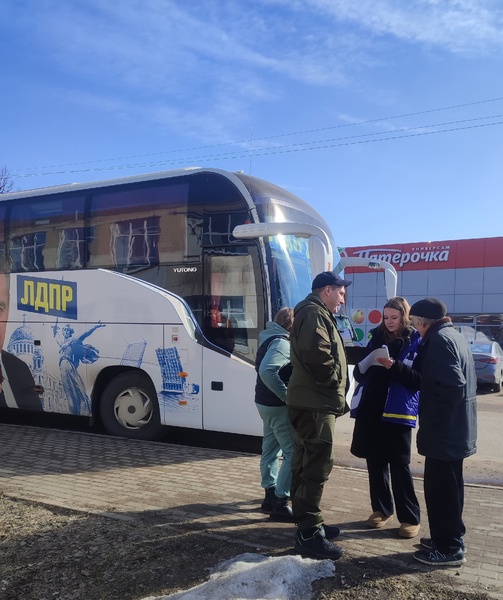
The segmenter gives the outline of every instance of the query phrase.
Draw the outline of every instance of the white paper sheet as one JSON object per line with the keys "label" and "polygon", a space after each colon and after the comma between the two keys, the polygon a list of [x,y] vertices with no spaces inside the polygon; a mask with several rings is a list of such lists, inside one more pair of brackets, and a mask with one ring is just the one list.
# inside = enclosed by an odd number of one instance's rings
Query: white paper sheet
{"label": "white paper sheet", "polygon": [[367,357],[358,363],[359,370],[363,375],[369,367],[374,366],[384,366],[375,360],[379,357],[384,358],[389,358],[389,354],[388,349],[385,345],[381,348],[379,348],[370,353]]}

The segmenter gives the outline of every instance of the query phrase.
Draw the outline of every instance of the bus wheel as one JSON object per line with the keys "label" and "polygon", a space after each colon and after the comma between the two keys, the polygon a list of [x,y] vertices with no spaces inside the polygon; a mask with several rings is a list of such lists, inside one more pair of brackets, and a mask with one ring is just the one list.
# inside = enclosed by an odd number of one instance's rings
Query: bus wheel
{"label": "bus wheel", "polygon": [[100,402],[100,414],[103,425],[107,432],[112,435],[145,440],[154,440],[159,438],[163,430],[160,420],[160,415],[157,395],[151,381],[145,374],[136,372],[125,372],[112,379],[106,386],[102,394]]}

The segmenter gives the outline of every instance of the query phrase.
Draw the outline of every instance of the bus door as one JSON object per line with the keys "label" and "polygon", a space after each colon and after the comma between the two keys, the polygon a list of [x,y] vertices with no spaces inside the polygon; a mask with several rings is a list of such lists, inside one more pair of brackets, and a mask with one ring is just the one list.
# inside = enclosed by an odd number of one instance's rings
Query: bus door
{"label": "bus door", "polygon": [[204,318],[203,331],[207,342],[203,349],[203,428],[216,431],[225,431],[253,435],[261,435],[261,424],[254,402],[254,391],[256,375],[254,365],[258,344],[258,334],[265,326],[265,302],[263,276],[259,260],[259,252],[256,244],[249,245],[213,247],[204,254]]}

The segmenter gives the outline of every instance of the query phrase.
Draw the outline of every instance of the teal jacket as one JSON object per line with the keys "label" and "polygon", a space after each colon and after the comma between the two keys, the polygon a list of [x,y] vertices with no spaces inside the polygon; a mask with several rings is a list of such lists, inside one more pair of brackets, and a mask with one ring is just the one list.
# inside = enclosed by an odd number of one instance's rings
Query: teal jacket
{"label": "teal jacket", "polygon": [[[281,377],[280,371],[284,368],[290,365],[290,351],[289,332],[274,321],[270,321],[266,323],[266,328],[259,333],[259,348],[268,340],[275,337],[270,343],[264,356],[260,363],[258,370],[258,375],[263,384],[278,398],[284,403],[286,401],[287,389],[287,385]],[[266,394],[258,384],[256,390],[256,402],[261,404],[271,405]],[[272,405],[281,405],[281,403],[275,403]]]}
{"label": "teal jacket", "polygon": [[294,320],[290,336],[291,343],[290,354],[293,370],[288,386],[287,405],[291,408],[332,413],[338,416],[344,414],[349,410],[346,400],[348,381],[347,361],[343,341],[337,328],[336,320],[316,294],[310,294],[294,308]]}

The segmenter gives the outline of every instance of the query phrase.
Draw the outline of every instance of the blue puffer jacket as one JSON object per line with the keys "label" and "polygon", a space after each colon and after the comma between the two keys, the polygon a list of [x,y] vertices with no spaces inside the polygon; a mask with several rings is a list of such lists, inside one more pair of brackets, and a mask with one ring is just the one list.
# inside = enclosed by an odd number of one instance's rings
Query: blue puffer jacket
{"label": "blue puffer jacket", "polygon": [[[391,379],[389,387],[388,395],[382,417],[383,421],[407,425],[416,428],[418,409],[419,391],[413,391],[398,381]],[[414,330],[411,337],[410,345],[405,345],[397,359],[406,365],[411,366],[417,354],[421,339],[420,334]]]}
{"label": "blue puffer jacket", "polygon": [[[414,385],[409,385],[407,381],[403,382],[392,376],[397,365],[406,365],[409,370],[417,354],[421,340],[419,333],[415,329],[410,328],[400,350],[391,350],[396,346],[396,342],[386,343],[381,327],[377,327],[370,332],[371,338],[367,347],[372,351],[387,344],[396,362],[391,371],[387,371],[379,366],[370,367],[364,376],[357,365],[354,370],[354,376],[358,383],[354,398],[360,393],[361,403],[356,407],[357,402],[352,401],[351,416],[355,418],[363,418],[367,420],[372,413],[373,418],[392,423],[406,425],[414,428],[417,422],[419,387]],[[380,404],[383,409],[378,409]]]}

